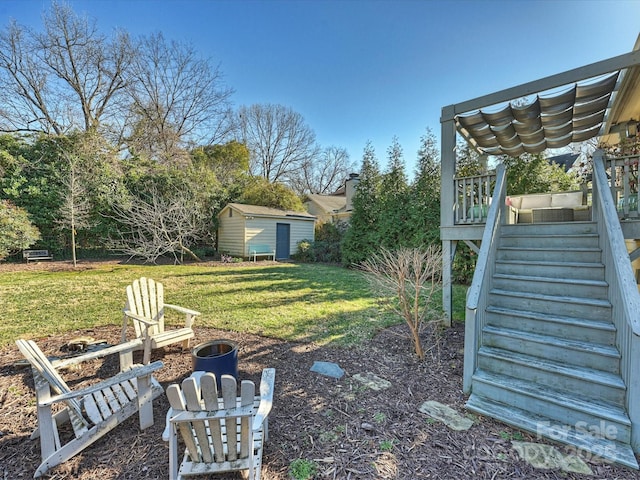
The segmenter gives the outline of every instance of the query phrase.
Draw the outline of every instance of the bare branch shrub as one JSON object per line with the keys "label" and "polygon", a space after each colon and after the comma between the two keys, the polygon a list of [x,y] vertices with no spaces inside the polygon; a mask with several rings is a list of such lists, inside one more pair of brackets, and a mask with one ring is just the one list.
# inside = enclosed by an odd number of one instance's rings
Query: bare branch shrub
{"label": "bare branch shrub", "polygon": [[156,188],[151,188],[149,196],[145,199],[133,196],[128,202],[113,205],[114,217],[120,224],[118,238],[112,241],[112,249],[131,256],[142,258],[147,262],[155,263],[162,255],[172,255],[175,263],[182,263],[184,254],[197,261],[202,261],[189,247],[206,237],[205,227],[210,216],[201,205],[196,202],[188,192],[178,191],[169,197],[161,195]]}
{"label": "bare branch shrub", "polygon": [[403,318],[409,328],[411,337],[417,357],[422,360],[426,356],[421,340],[421,334],[428,324],[435,333],[437,325],[441,320],[433,311],[431,307],[433,296],[440,288],[442,269],[442,253],[438,247],[433,245],[425,250],[403,247],[393,251],[383,249],[369,258],[360,265],[375,292],[388,299],[387,305],[389,309]]}

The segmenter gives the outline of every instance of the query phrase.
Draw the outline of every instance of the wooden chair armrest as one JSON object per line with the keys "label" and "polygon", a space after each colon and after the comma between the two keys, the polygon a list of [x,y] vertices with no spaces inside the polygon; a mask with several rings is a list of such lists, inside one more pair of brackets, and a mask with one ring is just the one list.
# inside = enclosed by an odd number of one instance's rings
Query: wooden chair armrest
{"label": "wooden chair armrest", "polygon": [[59,360],[55,360],[51,362],[56,369],[60,369],[87,361],[118,353],[133,351],[135,350],[143,344],[143,339],[134,339],[130,341],[81,355]]}
{"label": "wooden chair armrest", "polygon": [[252,429],[254,432],[259,430],[272,409],[274,389],[275,373],[275,368],[267,368],[263,370],[260,386],[260,402],[252,424]]}
{"label": "wooden chair armrest", "polygon": [[194,310],[179,306],[171,304],[166,304],[165,302],[164,307],[169,308],[178,312],[182,313],[186,315],[185,322],[185,327],[191,328],[194,322],[195,317],[202,314],[199,312]]}
{"label": "wooden chair armrest", "polygon": [[101,390],[105,388],[122,382],[130,379],[143,377],[163,367],[163,363],[161,361],[157,361],[150,364],[137,366],[124,372],[121,372],[110,378],[88,387],[78,390],[59,395],[54,396],[39,404],[45,406],[51,405],[57,402],[81,397]]}
{"label": "wooden chair armrest", "polygon": [[194,310],[179,306],[171,304],[166,304],[165,302],[164,306],[170,308],[179,312],[194,316],[202,315],[200,314],[202,313]]}
{"label": "wooden chair armrest", "polygon": [[125,322],[127,318],[131,318],[141,322],[145,324],[147,327],[151,326],[158,325],[159,322],[150,318],[135,314],[128,310],[124,310],[123,312],[124,314]]}

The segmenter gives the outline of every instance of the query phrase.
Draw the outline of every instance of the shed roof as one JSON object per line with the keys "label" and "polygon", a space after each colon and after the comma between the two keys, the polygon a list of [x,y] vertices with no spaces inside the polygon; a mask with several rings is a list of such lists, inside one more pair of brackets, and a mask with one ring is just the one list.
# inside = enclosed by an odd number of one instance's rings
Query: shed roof
{"label": "shed roof", "polygon": [[235,203],[229,203],[221,212],[221,213],[230,208],[231,208],[246,216],[270,217],[281,218],[296,218],[304,220],[315,220],[316,217],[306,212],[301,212],[272,208],[268,207]]}

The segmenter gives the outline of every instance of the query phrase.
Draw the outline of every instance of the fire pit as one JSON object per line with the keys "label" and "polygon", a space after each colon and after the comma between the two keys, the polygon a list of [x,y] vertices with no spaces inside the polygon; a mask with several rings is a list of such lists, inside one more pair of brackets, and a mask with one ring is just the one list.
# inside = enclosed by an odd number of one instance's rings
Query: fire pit
{"label": "fire pit", "polygon": [[237,381],[238,375],[238,344],[230,340],[222,339],[207,342],[200,344],[193,348],[192,353],[192,371],[204,371],[214,373],[216,376],[218,387],[220,389],[220,380],[222,375],[232,375]]}

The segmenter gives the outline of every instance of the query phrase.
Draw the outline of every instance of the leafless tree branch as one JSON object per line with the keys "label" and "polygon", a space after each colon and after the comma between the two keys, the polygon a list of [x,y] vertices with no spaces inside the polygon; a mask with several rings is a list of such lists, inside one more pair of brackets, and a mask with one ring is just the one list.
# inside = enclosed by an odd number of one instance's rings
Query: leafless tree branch
{"label": "leafless tree branch", "polygon": [[367,278],[374,289],[380,293],[384,298],[392,298],[387,304],[389,309],[400,316],[405,322],[409,328],[417,357],[423,359],[425,354],[420,335],[426,323],[437,323],[440,319],[436,317],[432,322],[427,322],[432,312],[430,307],[433,296],[440,286],[442,262],[442,253],[438,247],[433,245],[428,247],[426,251],[419,249],[402,247],[395,251],[383,249],[361,264],[360,268],[368,274]]}
{"label": "leafless tree branch", "polygon": [[171,255],[176,263],[182,263],[184,253],[197,261],[201,259],[189,248],[204,237],[209,216],[189,193],[177,192],[171,197],[163,196],[156,188],[152,188],[147,198],[132,197],[128,202],[121,202],[113,206],[114,218],[120,223],[119,236],[111,241],[111,248],[130,256],[142,258],[147,262],[155,263],[160,256]]}

